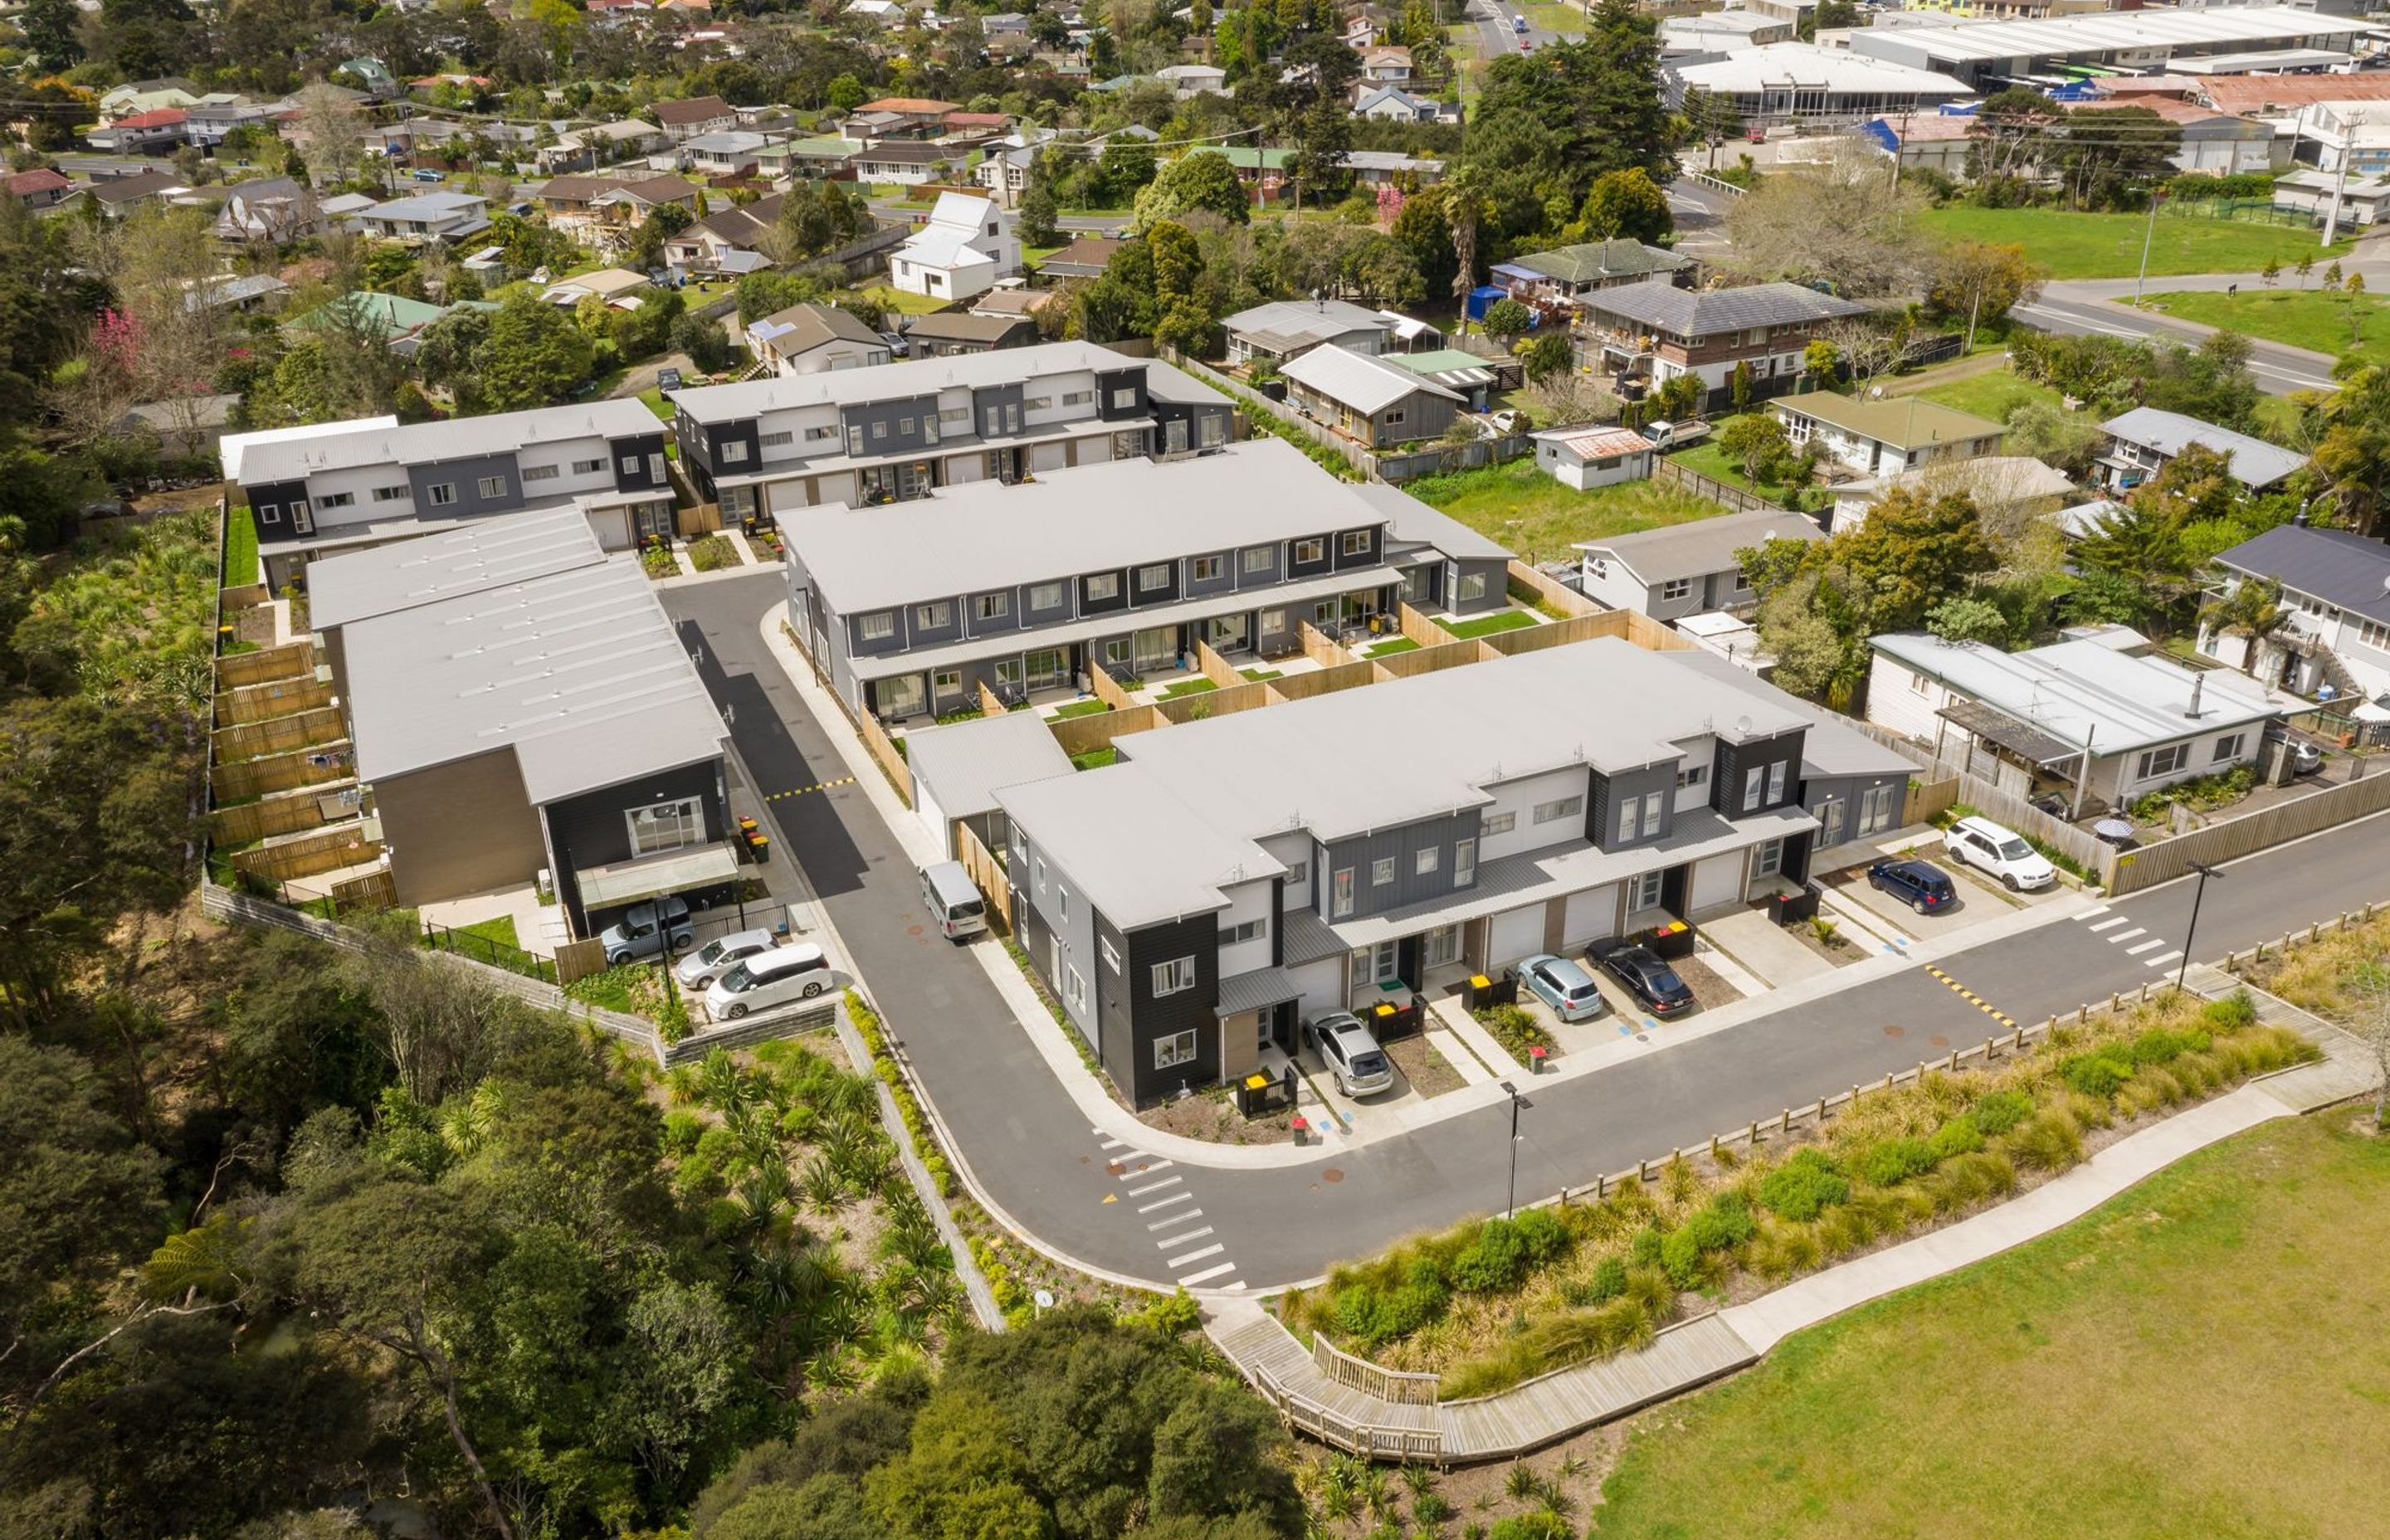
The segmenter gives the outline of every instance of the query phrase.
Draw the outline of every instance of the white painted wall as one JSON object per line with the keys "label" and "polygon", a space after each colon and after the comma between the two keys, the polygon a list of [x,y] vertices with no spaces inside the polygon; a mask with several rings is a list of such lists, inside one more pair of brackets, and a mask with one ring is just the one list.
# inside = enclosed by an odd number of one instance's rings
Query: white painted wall
{"label": "white painted wall", "polygon": [[1936,680],[1916,674],[1900,661],[1879,652],[1871,660],[1866,720],[1928,743],[1934,742],[1942,725],[1936,713],[1953,699],[1953,693]]}
{"label": "white painted wall", "polygon": [[1699,916],[1713,910],[1740,905],[1742,899],[1742,875],[1745,853],[1739,850],[1709,857],[1695,865],[1691,882],[1690,915]]}
{"label": "white painted wall", "polygon": [[1562,768],[1485,788],[1495,800],[1481,811],[1482,820],[1506,814],[1516,815],[1513,828],[1506,833],[1481,835],[1478,855],[1479,866],[1514,854],[1583,838],[1585,826],[1583,815],[1541,825],[1533,822],[1534,806],[1574,795],[1589,795],[1589,775],[1582,765]]}
{"label": "white painted wall", "polygon": [[[1257,842],[1264,851],[1289,869],[1290,879],[1280,883],[1281,905],[1285,908],[1312,907],[1313,876],[1310,866],[1313,856],[1313,843],[1307,833],[1299,830],[1272,836]],[[1299,867],[1302,872],[1300,879],[1294,879],[1291,875]]]}
{"label": "white painted wall", "polygon": [[1266,879],[1235,884],[1223,890],[1230,904],[1218,917],[1219,928],[1225,932],[1247,921],[1260,920],[1264,929],[1256,940],[1220,948],[1218,960],[1219,977],[1226,978],[1271,966],[1272,956],[1271,926],[1277,923],[1272,903],[1273,883]]}

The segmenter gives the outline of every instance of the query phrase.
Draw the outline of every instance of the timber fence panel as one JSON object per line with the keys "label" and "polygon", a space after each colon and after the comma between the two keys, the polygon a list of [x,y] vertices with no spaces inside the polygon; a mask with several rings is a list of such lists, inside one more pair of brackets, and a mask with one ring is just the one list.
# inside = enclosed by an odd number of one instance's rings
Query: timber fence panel
{"label": "timber fence panel", "polygon": [[215,659],[215,687],[220,693],[274,680],[312,675],[317,664],[315,643],[309,638],[251,652],[225,655]]}
{"label": "timber fence panel", "polygon": [[316,787],[352,779],[354,774],[353,747],[343,738],[283,754],[210,766],[211,789],[217,800],[237,801],[304,787]]}
{"label": "timber fence panel", "polygon": [[333,698],[332,685],[315,671],[219,693],[215,699],[215,720],[219,726],[239,725],[284,716],[329,705]]}
{"label": "timber fence panel", "polygon": [[2376,772],[2347,783],[2178,835],[2145,848],[2116,854],[2109,890],[2117,896],[2148,888],[2189,873],[2196,864],[2212,865],[2242,856],[2390,808],[2390,773]]}

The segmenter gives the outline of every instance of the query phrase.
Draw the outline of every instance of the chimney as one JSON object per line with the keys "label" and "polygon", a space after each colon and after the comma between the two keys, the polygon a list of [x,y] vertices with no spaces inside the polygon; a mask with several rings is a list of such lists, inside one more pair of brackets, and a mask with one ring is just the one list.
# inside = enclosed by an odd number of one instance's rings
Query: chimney
{"label": "chimney", "polygon": [[2204,687],[2204,672],[2194,675],[2193,686],[2188,707],[2185,713],[2188,718],[2196,719],[2201,715],[2201,704]]}
{"label": "chimney", "polygon": [[2294,517],[2292,521],[2294,527],[2305,528],[2308,526],[2309,520],[2307,509],[2303,506]]}

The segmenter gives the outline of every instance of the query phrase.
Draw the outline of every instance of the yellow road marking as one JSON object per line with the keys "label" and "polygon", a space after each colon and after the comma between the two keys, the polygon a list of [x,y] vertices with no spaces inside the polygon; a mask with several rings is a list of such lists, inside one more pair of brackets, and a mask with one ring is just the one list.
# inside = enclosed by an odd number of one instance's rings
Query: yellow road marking
{"label": "yellow road marking", "polygon": [[769,794],[764,799],[768,802],[782,800],[854,783],[855,776],[848,776],[808,786]]}
{"label": "yellow road marking", "polygon": [[1948,987],[1956,994],[2009,1029],[2014,1030],[2017,1024],[2011,1017],[1996,1008],[1958,981],[1937,967],[1926,964],[1923,970]]}

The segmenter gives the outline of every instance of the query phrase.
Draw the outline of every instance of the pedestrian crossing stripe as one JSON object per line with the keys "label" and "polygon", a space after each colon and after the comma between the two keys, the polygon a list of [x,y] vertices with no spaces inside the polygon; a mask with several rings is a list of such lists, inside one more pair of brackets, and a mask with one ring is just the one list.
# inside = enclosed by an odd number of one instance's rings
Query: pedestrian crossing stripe
{"label": "pedestrian crossing stripe", "polygon": [[1926,964],[1924,970],[1983,1012],[2011,1030],[2014,1030],[2017,1024],[2011,1017],[1994,1007],[1954,978],[1936,967]]}
{"label": "pedestrian crossing stripe", "polygon": [[804,787],[768,794],[765,801],[777,801],[854,783],[855,776],[850,775]]}

